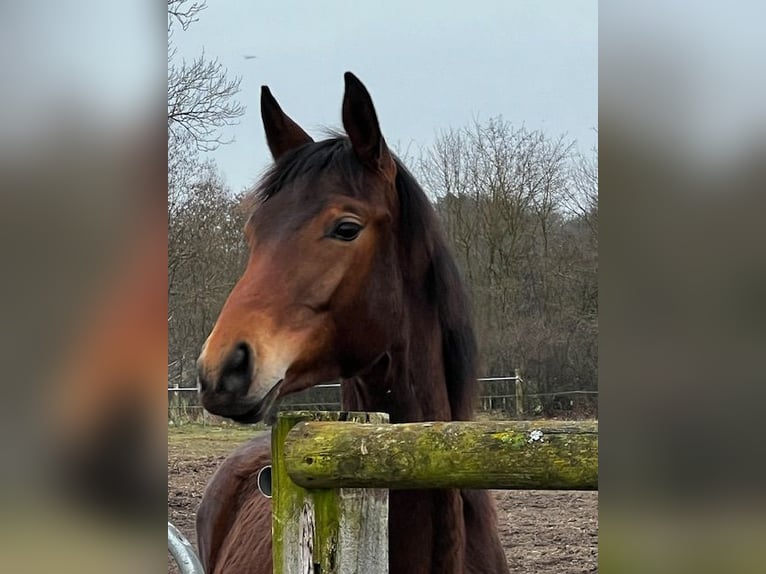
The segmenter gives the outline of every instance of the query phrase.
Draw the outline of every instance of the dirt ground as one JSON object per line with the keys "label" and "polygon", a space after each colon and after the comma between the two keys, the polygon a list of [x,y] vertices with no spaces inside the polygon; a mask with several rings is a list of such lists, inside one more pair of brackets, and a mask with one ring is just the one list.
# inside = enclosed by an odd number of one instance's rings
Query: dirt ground
{"label": "dirt ground", "polygon": [[[598,512],[598,492],[526,491],[493,491],[497,506],[500,533],[511,573],[533,574],[576,574],[597,572]],[[195,513],[207,481],[220,463],[234,447],[253,436],[253,430],[240,427],[184,427],[169,430],[168,459],[168,517],[191,541],[195,541]],[[168,559],[168,572],[175,574],[179,571]]]}

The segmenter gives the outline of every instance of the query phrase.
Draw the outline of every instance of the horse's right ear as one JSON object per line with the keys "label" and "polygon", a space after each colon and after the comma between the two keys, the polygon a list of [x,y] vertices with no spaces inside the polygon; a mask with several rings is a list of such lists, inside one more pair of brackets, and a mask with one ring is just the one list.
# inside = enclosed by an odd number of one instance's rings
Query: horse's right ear
{"label": "horse's right ear", "polygon": [[314,141],[301,127],[285,114],[267,86],[261,86],[261,115],[269,148],[275,161],[288,152],[301,146]]}

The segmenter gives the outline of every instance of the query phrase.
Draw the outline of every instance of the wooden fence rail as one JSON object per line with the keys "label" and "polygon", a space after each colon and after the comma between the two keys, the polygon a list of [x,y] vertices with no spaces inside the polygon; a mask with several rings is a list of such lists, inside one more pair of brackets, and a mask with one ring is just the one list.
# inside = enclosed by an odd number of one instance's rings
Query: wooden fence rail
{"label": "wooden fence rail", "polygon": [[368,488],[413,489],[443,488],[596,490],[598,486],[598,446],[597,423],[539,422],[468,422],[389,424],[366,424],[323,422],[303,422],[294,427],[286,437],[283,453],[287,473],[293,482],[305,488]]}
{"label": "wooden fence rail", "polygon": [[275,574],[294,574],[310,572],[325,574],[386,574],[388,570],[388,490],[402,488],[593,489],[598,488],[598,425],[594,422],[470,422],[387,424],[387,415],[379,413],[345,413],[297,412],[281,414],[272,434],[273,468],[273,545]]}

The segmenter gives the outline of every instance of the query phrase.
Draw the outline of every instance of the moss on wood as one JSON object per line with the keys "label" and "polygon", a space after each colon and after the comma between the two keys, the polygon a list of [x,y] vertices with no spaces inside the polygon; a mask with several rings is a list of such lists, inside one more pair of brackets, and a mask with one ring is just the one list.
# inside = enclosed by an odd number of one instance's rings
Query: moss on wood
{"label": "moss on wood", "polygon": [[275,574],[293,574],[311,571],[327,574],[349,574],[353,572],[386,572],[388,564],[387,521],[387,508],[388,498],[386,490],[328,489],[308,490],[294,483],[287,474],[282,453],[285,440],[291,428],[304,421],[353,421],[357,423],[385,423],[389,416],[379,413],[310,412],[304,411],[281,414],[272,432],[273,469],[273,553]]}
{"label": "moss on wood", "polygon": [[361,424],[349,422],[317,422],[301,422],[289,432],[284,443],[285,471],[294,482],[306,488],[465,488],[594,490],[598,488],[598,424],[594,422],[466,422],[389,424]]}

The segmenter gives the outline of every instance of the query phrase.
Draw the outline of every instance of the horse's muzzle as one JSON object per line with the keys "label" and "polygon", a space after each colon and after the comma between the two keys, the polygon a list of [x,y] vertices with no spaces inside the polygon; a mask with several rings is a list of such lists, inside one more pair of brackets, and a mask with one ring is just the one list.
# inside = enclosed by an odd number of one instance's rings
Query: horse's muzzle
{"label": "horse's muzzle", "polygon": [[202,356],[197,360],[198,378],[198,386],[203,406],[211,413],[227,417],[241,416],[252,409],[253,405],[248,403],[247,398],[253,375],[253,354],[249,346],[245,343],[239,343],[225,358],[220,366],[207,364]]}
{"label": "horse's muzzle", "polygon": [[250,392],[255,370],[253,352],[247,343],[239,343],[225,359],[220,369],[206,364],[202,356],[198,361],[198,382],[202,406],[211,413],[243,423],[255,423],[269,416],[277,395],[279,384],[274,385],[263,398],[250,396]]}

